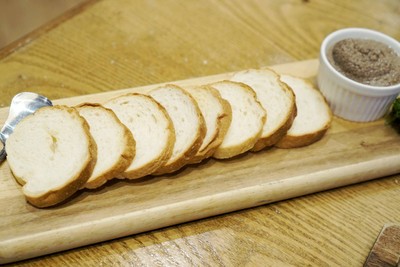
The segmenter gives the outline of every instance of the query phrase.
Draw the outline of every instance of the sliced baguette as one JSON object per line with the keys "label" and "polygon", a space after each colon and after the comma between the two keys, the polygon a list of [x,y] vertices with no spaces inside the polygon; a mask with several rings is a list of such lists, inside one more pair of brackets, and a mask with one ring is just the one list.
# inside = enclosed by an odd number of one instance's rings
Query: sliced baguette
{"label": "sliced baguette", "polygon": [[309,82],[300,78],[287,75],[281,75],[280,79],[290,87],[291,87],[296,96],[296,102],[298,113],[294,121],[292,126],[287,133],[276,145],[278,148],[294,148],[309,145],[321,139],[329,128],[332,120],[332,113],[326,101],[320,92]]}
{"label": "sliced baguette", "polygon": [[48,207],[59,203],[68,198],[84,185],[90,176],[96,160],[96,145],[90,134],[87,122],[81,117],[76,109],[64,106],[43,107],[32,115],[28,116],[19,123],[6,142],[7,158],[10,168],[17,181],[23,186],[22,190],[28,202],[37,207]]}
{"label": "sliced baguette", "polygon": [[83,187],[91,189],[97,188],[104,184],[108,180],[114,178],[120,174],[130,165],[135,154],[135,142],[131,132],[129,130],[117,117],[113,111],[105,108],[98,104],[93,104],[85,103],[78,106],[77,108],[81,116],[85,118],[90,127],[90,132],[97,145],[97,161],[91,176]]}
{"label": "sliced baguette", "polygon": [[136,154],[128,168],[117,178],[123,178],[134,179],[143,177],[152,173],[165,163],[172,153],[172,149],[175,141],[175,135],[172,123],[165,109],[157,102],[149,96],[135,93],[117,97],[106,102],[104,106],[113,110],[122,123],[130,130],[136,142]]}
{"label": "sliced baguette", "polygon": [[251,150],[254,151],[258,151],[268,147],[272,146],[280,140],[284,136],[291,126],[296,115],[296,107],[295,96],[292,90],[285,84],[279,80],[279,75],[273,71],[268,69],[250,69],[250,70],[239,72],[234,75],[231,80],[245,83],[251,87],[256,92],[257,98],[267,112],[267,119],[260,138]]}
{"label": "sliced baguette", "polygon": [[203,116],[197,103],[192,96],[181,88],[175,85],[170,84],[168,85],[164,85],[149,92],[150,96],[160,103],[167,111],[173,123],[176,136],[176,140],[171,157],[169,159],[164,166],[161,166],[154,174],[159,175],[174,172],[190,162],[199,149],[206,134],[206,128]]}
{"label": "sliced baguette", "polygon": [[222,98],[218,91],[210,86],[204,85],[203,86],[189,87],[185,87],[184,89],[191,94],[198,104],[205,121],[207,130],[201,147],[189,163],[197,163],[213,155],[215,151],[222,142],[225,136],[231,122],[232,116],[231,106],[230,106],[229,102]]}
{"label": "sliced baguette", "polygon": [[216,150],[212,156],[219,159],[230,158],[239,155],[251,149],[260,138],[266,118],[266,111],[259,102],[256,97],[256,94],[252,88],[245,84],[231,81],[221,81],[210,85],[218,90],[222,97],[229,102],[232,109],[232,120],[228,130],[220,146]]}

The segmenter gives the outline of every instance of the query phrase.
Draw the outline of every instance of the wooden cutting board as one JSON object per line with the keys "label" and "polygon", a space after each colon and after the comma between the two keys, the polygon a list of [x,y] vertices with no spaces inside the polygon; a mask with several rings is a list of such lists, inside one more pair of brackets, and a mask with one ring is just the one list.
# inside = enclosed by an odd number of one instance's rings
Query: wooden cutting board
{"label": "wooden cutting board", "polygon": [[[112,181],[98,190],[82,190],[67,202],[54,208],[38,209],[26,203],[19,185],[14,181],[6,161],[0,167],[0,263],[11,262],[133,234],[215,215],[264,204],[382,177],[400,172],[400,137],[382,120],[370,123],[354,123],[335,118],[332,127],[321,141],[307,147],[287,150],[275,148],[255,153],[251,153],[229,160],[208,160],[200,164],[187,167],[175,174],[161,177],[150,177],[135,181]],[[130,92],[145,92],[158,85],[115,91],[105,93],[58,100],[53,103],[72,105],[84,102],[100,102],[120,94]],[[314,79],[318,66],[317,60],[311,60],[273,67],[276,71]],[[196,85],[229,78],[229,73],[176,82],[182,85]],[[0,112],[0,121],[4,122],[9,110],[4,107]]]}
{"label": "wooden cutting board", "polygon": [[371,250],[363,267],[370,267],[385,266],[389,267],[391,266],[396,267],[394,266],[400,267],[400,224],[385,224],[378,236]]}

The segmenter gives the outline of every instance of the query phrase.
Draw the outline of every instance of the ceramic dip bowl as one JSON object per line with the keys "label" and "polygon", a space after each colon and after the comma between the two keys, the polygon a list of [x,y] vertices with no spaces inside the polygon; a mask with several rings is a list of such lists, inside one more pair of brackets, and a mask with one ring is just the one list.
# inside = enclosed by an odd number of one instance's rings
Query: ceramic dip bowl
{"label": "ceramic dip bowl", "polygon": [[336,31],[327,36],[322,43],[320,51],[320,63],[317,78],[318,85],[320,90],[327,100],[334,114],[337,116],[350,121],[365,122],[376,120],[383,117],[400,92],[400,83],[387,86],[378,86],[361,83],[349,78],[335,68],[329,60],[329,56],[334,45],[340,41],[347,39],[358,39],[373,40],[385,44],[400,56],[400,43],[392,38],[379,32],[367,29],[357,28],[349,28]]}

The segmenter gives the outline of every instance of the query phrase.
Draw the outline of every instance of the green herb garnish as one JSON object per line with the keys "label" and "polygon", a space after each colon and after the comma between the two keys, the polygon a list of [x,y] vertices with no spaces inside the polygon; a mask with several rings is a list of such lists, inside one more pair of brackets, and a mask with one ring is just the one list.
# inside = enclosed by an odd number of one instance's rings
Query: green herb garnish
{"label": "green herb garnish", "polygon": [[386,117],[386,122],[392,126],[399,134],[400,132],[400,98],[397,98],[393,103],[390,111]]}

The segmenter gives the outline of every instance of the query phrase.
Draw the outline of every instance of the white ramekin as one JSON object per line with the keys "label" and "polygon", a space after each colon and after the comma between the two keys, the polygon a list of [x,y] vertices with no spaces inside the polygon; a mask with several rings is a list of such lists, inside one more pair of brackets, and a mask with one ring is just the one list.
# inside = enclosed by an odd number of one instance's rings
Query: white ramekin
{"label": "white ramekin", "polygon": [[376,31],[360,28],[346,28],[334,32],[327,36],[322,43],[320,51],[320,63],[317,77],[318,87],[327,100],[334,114],[339,117],[352,121],[365,122],[376,120],[384,116],[387,111],[400,92],[400,83],[392,86],[373,86],[360,83],[348,78],[334,68],[328,60],[327,54],[329,50],[337,42],[348,38],[369,39],[381,42],[388,45],[400,56],[400,43],[394,39],[386,35]]}

